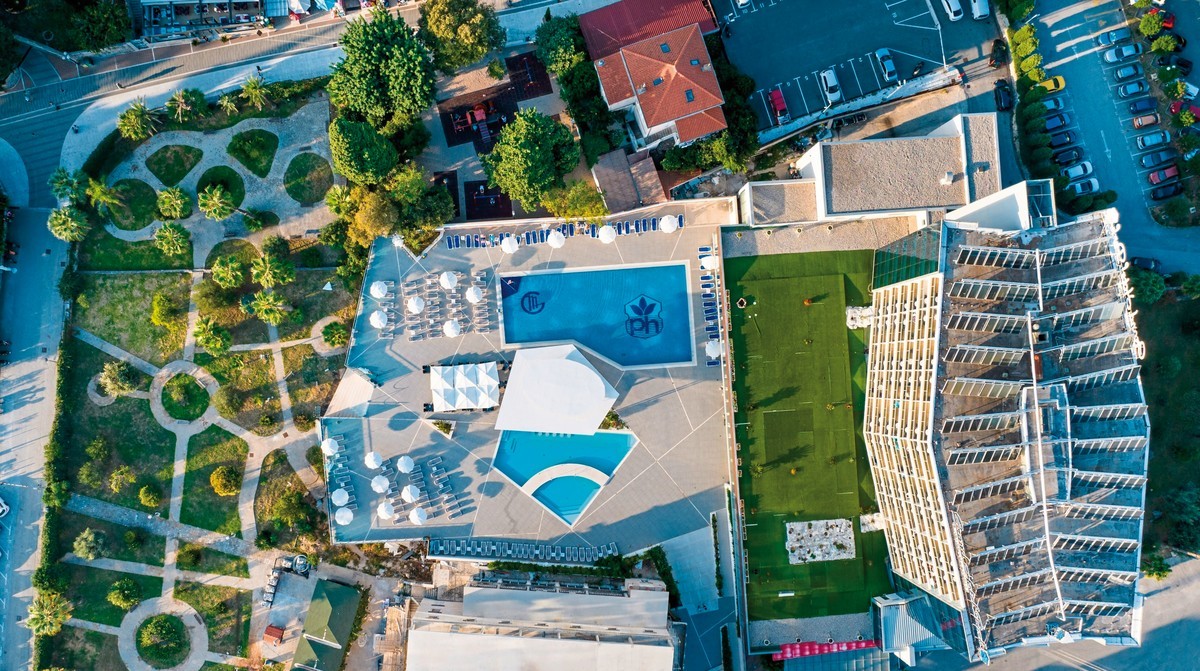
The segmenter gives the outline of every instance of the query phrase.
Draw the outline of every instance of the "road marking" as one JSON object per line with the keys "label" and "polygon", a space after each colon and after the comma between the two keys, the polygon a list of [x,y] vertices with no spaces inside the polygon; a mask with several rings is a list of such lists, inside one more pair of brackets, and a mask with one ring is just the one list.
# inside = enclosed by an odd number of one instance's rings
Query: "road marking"
{"label": "road marking", "polygon": [[885,3],[886,8],[890,10],[892,8],[901,4],[907,0],[898,0],[897,2],[889,3]]}
{"label": "road marking", "polygon": [[803,91],[803,87],[800,82],[800,77],[796,76],[793,81],[795,81],[797,89],[800,94],[802,102],[805,107],[805,113],[807,114],[811,113],[811,108],[808,104],[806,98]]}
{"label": "road marking", "polygon": [[898,21],[894,20],[894,24],[900,26],[918,29],[937,31],[938,27],[933,27],[918,25],[911,25],[907,22],[918,19],[931,14],[927,11],[920,14]]}
{"label": "road marking", "polygon": [[[883,88],[883,85],[880,80],[877,72],[874,63],[870,63],[870,70],[875,78],[878,88]],[[868,58],[869,62],[872,57],[869,55]]]}
{"label": "road marking", "polygon": [[850,64],[852,71],[854,74],[859,91],[859,98],[866,94],[865,93],[858,76],[855,64],[851,59]]}

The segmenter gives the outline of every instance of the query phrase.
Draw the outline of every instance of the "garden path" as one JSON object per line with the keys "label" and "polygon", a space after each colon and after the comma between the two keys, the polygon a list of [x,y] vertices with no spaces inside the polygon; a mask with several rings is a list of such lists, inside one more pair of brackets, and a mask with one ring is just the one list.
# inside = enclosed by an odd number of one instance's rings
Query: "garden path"
{"label": "garden path", "polygon": [[156,366],[114,345],[84,329],[76,327],[75,332],[75,337],[102,351],[110,356],[124,361],[148,375],[153,376],[157,374],[159,370]]}
{"label": "garden path", "polygon": [[190,638],[190,648],[186,659],[179,665],[172,667],[171,671],[199,671],[206,659],[209,645],[206,626],[202,617],[190,605],[172,598],[162,597],[144,601],[125,616],[117,633],[119,653],[122,661],[129,671],[155,671],[154,667],[143,661],[138,653],[136,640],[137,628],[147,619],[158,614],[170,614],[180,618],[184,622]]}
{"label": "garden path", "polygon": [[[166,571],[165,567],[156,566],[140,563],[101,557],[91,560],[85,560],[69,552],[62,560],[67,562],[112,571],[155,577],[163,577]],[[248,578],[215,574],[186,570],[178,570],[178,576],[185,581],[217,586],[249,590],[253,590],[253,582]]]}

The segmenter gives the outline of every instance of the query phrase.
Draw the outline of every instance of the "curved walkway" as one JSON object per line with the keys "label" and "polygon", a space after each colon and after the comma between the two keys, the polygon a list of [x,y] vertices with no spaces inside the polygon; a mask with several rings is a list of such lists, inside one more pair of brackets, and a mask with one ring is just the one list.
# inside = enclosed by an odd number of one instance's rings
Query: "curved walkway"
{"label": "curved walkway", "polygon": [[607,483],[610,477],[594,467],[576,463],[561,463],[546,468],[536,473],[519,488],[531,496],[543,485],[552,480],[562,477],[579,477],[589,480],[602,487]]}
{"label": "curved walkway", "polygon": [[117,633],[119,653],[122,661],[130,671],[157,671],[154,667],[143,661],[137,651],[136,636],[137,630],[143,621],[155,615],[168,614],[177,616],[184,622],[189,634],[191,646],[187,657],[180,665],[172,667],[171,671],[200,671],[207,659],[209,645],[206,626],[203,619],[195,609],[190,605],[172,598],[160,597],[144,601],[124,617]]}
{"label": "curved walkway", "polygon": [[[191,361],[181,359],[169,362],[156,373],[151,383],[149,397],[151,412],[158,423],[165,428],[178,434],[182,431],[188,433],[188,437],[202,430],[215,421],[216,410],[211,403],[212,396],[216,393],[218,386],[216,379],[206,370]],[[210,403],[204,414],[195,420],[184,420],[173,418],[167,411],[162,401],[163,389],[169,380],[180,374],[188,375],[196,379],[209,395]]]}

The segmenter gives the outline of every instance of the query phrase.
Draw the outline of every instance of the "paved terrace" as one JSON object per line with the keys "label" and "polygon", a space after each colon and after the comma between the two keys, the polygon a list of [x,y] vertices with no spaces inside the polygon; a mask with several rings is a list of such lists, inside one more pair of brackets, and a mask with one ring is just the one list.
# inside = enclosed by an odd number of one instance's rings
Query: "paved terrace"
{"label": "paved terrace", "polygon": [[[377,386],[363,418],[342,416],[323,419],[325,435],[340,435],[347,454],[357,509],[353,523],[334,527],[335,541],[362,542],[429,537],[436,539],[477,538],[584,546],[618,545],[623,553],[638,550],[707,526],[712,512],[725,508],[728,477],[728,439],[722,406],[721,367],[704,365],[703,345],[707,340],[699,296],[691,296],[697,365],[623,371],[584,350],[585,354],[620,394],[614,407],[640,441],[571,529],[491,467],[500,434],[494,428],[497,412],[425,413],[422,406],[431,402],[429,380],[421,366],[512,360],[515,348],[503,346],[493,290],[485,297],[494,327],[484,334],[470,328],[456,339],[441,336],[410,341],[401,328],[391,340],[367,323],[378,302],[364,292],[347,366],[368,372]],[[609,246],[579,232],[558,250],[546,244],[523,246],[511,256],[494,247],[449,249],[441,239],[418,261],[386,239],[377,241],[363,287],[380,280],[396,283],[396,311],[403,311],[402,283],[451,269],[467,279],[483,270],[491,288],[496,274],[682,261],[689,263],[689,290],[699,291],[698,248],[719,242],[719,226],[732,223],[733,200],[692,201],[649,208],[611,218],[620,221],[684,213],[686,226],[678,232],[622,236]],[[410,455],[428,476],[437,457],[453,492],[462,496],[462,513],[454,517],[428,506],[432,517],[421,527],[407,522],[408,507],[398,508],[395,522],[378,519],[374,511],[385,496],[372,492],[369,479],[379,472],[367,469],[362,459],[367,450],[377,451],[389,466],[398,455]],[[447,236],[540,230],[542,222],[451,227]],[[455,421],[452,438],[438,433],[427,420],[441,418]],[[396,475],[399,485],[407,484],[407,476]]]}

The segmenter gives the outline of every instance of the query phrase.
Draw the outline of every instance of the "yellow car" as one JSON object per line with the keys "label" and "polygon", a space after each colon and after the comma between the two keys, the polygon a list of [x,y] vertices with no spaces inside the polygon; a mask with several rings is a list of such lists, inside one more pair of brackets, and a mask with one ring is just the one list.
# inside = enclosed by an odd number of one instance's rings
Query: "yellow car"
{"label": "yellow car", "polygon": [[1061,76],[1056,76],[1039,83],[1038,85],[1044,88],[1051,93],[1065,89],[1065,79]]}

